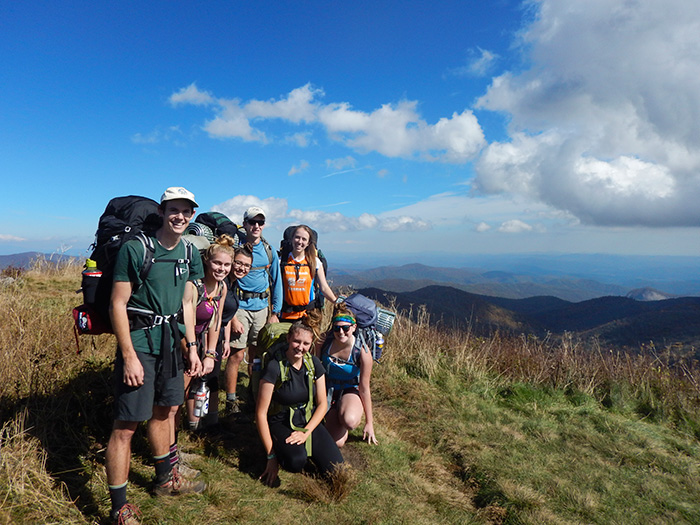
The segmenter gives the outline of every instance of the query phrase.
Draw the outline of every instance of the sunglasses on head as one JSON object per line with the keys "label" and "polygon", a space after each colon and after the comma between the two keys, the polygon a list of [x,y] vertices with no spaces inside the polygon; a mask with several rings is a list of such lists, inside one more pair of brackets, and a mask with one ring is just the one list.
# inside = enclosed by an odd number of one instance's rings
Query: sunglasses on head
{"label": "sunglasses on head", "polygon": [[249,225],[253,226],[255,225],[262,226],[265,224],[265,220],[249,219],[247,221]]}
{"label": "sunglasses on head", "polygon": [[353,325],[334,325],[333,327],[333,331],[337,333],[341,331],[341,330],[345,332],[346,333],[348,333]]}

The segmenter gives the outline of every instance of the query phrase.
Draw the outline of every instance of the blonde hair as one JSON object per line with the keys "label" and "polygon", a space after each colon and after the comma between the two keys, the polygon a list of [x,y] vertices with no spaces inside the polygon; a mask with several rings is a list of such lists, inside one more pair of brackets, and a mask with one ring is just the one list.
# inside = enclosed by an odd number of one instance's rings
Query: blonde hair
{"label": "blonde hair", "polygon": [[208,247],[204,255],[204,260],[208,261],[218,253],[224,253],[230,255],[232,261],[235,255],[234,246],[235,242],[234,238],[227,234],[222,234]]}

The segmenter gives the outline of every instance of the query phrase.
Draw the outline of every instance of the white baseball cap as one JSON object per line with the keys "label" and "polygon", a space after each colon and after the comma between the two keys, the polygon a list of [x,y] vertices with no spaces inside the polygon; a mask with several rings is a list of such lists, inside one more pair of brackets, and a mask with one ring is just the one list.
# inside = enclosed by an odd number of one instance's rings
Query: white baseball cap
{"label": "white baseball cap", "polygon": [[265,217],[265,213],[263,209],[257,206],[250,206],[245,212],[243,218],[244,221],[246,221],[259,215],[263,216],[264,219]]}
{"label": "white baseball cap", "polygon": [[161,198],[161,204],[167,201],[182,199],[190,201],[194,207],[199,207],[196,201],[193,193],[182,187],[170,187],[166,189]]}

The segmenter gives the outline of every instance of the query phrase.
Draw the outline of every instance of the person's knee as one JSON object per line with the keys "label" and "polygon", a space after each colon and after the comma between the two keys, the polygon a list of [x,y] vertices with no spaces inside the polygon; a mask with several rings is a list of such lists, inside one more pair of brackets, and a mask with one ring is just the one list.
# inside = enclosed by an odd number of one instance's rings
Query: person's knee
{"label": "person's knee", "polygon": [[177,406],[164,406],[154,405],[152,415],[152,420],[163,421],[175,416],[179,407]]}
{"label": "person's knee", "polygon": [[283,462],[283,468],[287,471],[291,473],[298,473],[302,471],[306,464],[307,458],[305,454],[294,454],[294,455],[286,457]]}
{"label": "person's knee", "polygon": [[245,352],[245,349],[238,349],[232,348],[231,353],[228,359],[228,363],[227,367],[232,364],[235,365],[239,365],[243,360]]}
{"label": "person's knee", "polygon": [[130,442],[138,426],[138,422],[115,421],[112,431],[110,439],[117,441],[124,442]]}
{"label": "person's knee", "polygon": [[356,410],[353,406],[339,413],[339,419],[343,426],[348,430],[352,430],[359,426],[361,422],[362,416],[361,410]]}

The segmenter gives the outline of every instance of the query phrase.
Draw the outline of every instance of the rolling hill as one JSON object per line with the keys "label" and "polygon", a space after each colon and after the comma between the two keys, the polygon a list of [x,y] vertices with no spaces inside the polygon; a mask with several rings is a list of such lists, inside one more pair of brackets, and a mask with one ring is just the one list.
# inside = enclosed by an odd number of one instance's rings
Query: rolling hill
{"label": "rolling hill", "polygon": [[361,293],[384,303],[393,300],[398,309],[416,312],[421,305],[425,306],[434,324],[449,327],[470,327],[478,335],[490,335],[496,330],[509,333],[560,334],[571,332],[587,337],[598,337],[603,343],[635,348],[652,343],[658,347],[672,345],[691,348],[700,345],[700,297],[684,297],[653,301],[639,301],[626,297],[608,296],[577,302],[566,301],[556,297],[542,296],[523,299],[512,299],[474,294],[451,287],[432,285],[413,291],[396,293],[374,288],[360,289]]}

